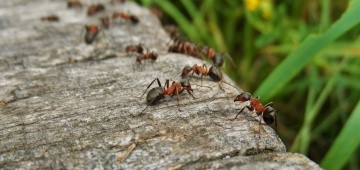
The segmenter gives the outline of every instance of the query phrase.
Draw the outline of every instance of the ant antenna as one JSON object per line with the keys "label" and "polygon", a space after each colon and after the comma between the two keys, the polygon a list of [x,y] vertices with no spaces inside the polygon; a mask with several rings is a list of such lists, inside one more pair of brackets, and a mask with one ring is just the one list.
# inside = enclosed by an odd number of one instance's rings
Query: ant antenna
{"label": "ant antenna", "polygon": [[240,92],[240,90],[235,86],[225,81],[221,81],[220,83],[224,83],[234,88]]}

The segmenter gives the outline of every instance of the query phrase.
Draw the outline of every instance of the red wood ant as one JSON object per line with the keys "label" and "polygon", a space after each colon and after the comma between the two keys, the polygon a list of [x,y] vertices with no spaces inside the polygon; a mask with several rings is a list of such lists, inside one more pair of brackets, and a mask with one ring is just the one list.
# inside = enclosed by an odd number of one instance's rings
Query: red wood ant
{"label": "red wood ant", "polygon": [[110,24],[110,20],[108,16],[103,17],[99,18],[100,21],[103,28],[108,29],[109,29]]}
{"label": "red wood ant", "polygon": [[[273,103],[271,102],[265,105],[262,105],[259,100],[259,97],[252,97],[250,93],[246,92],[242,92],[244,93],[240,93],[234,100],[234,102],[238,101],[243,102],[250,101],[250,105],[243,107],[238,113],[233,120],[235,120],[239,114],[240,115],[243,112],[246,107],[249,111],[255,111],[257,115],[262,117],[262,118],[266,124],[273,124],[275,121],[275,126],[277,130],[277,121],[275,112],[276,112],[274,108],[273,107]],[[258,123],[261,123],[261,119],[260,122]]]}
{"label": "red wood ant", "polygon": [[215,66],[219,67],[223,65],[224,61],[224,60],[221,54],[217,53],[213,48],[208,47],[204,47],[202,51],[204,54],[205,52],[205,56],[212,60]]}
{"label": "red wood ant", "polygon": [[180,81],[180,83],[178,82],[173,81],[170,87],[169,84],[170,80],[168,78],[166,81],[164,85],[164,88],[162,87],[159,79],[157,78],[156,78],[149,84],[144,92],[141,97],[142,97],[154,82],[157,81],[159,87],[152,88],[148,93],[146,99],[147,105],[142,111],[140,114],[150,105],[151,106],[156,104],[167,95],[171,95],[172,96],[176,95],[177,97],[177,103],[179,108],[179,94],[180,94],[185,90],[194,98],[192,99],[196,99],[193,95],[192,93],[193,91],[189,82],[187,79]]}
{"label": "red wood ant", "polygon": [[67,5],[68,8],[81,8],[82,6],[81,2],[78,0],[68,0]]}
{"label": "red wood ant", "polygon": [[136,53],[142,54],[143,52],[143,48],[141,44],[137,44],[139,45],[130,45],[125,48],[125,51],[127,54],[131,52],[138,52]]}
{"label": "red wood ant", "polygon": [[134,24],[137,24],[139,21],[138,17],[134,15],[125,13],[123,12],[115,12],[112,17],[113,19],[120,18],[125,19],[123,20],[129,21]]}
{"label": "red wood ant", "polygon": [[223,76],[220,70],[215,66],[211,66],[209,70],[208,70],[206,65],[204,64],[201,66],[199,66],[196,64],[191,67],[190,66],[186,66],[183,68],[181,76],[184,77],[188,75],[192,70],[192,73],[191,78],[194,74],[201,75],[201,82],[203,78],[203,76],[208,76],[213,80],[217,82],[222,80],[223,78]]}
{"label": "red wood ant", "polygon": [[42,22],[43,21],[56,22],[60,20],[58,16],[56,15],[48,15],[50,16],[41,17]]}
{"label": "red wood ant", "polygon": [[85,25],[86,32],[85,35],[85,40],[86,44],[91,44],[95,39],[99,32],[99,27],[96,25]]}
{"label": "red wood ant", "polygon": [[87,15],[90,16],[94,15],[105,10],[105,9],[104,5],[100,4],[94,4],[90,6],[89,6],[87,11]]}
{"label": "red wood ant", "polygon": [[157,53],[152,51],[152,52],[147,51],[147,52],[140,55],[136,58],[136,62],[137,64],[141,64],[142,59],[143,60],[150,59],[153,61],[155,61],[157,59],[158,55]]}
{"label": "red wood ant", "polygon": [[179,40],[181,39],[177,38],[173,40],[175,40],[175,44],[169,47],[168,52],[180,53],[190,55],[194,57],[199,58],[200,55],[199,55],[197,47],[193,44],[187,41]]}

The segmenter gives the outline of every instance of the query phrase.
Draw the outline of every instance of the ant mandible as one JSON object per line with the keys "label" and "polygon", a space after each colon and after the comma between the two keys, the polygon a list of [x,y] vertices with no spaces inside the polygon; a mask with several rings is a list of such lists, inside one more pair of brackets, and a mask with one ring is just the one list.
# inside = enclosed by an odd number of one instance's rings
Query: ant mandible
{"label": "ant mandible", "polygon": [[[271,102],[265,105],[262,105],[259,100],[259,97],[255,97],[251,96],[251,94],[247,92],[242,92],[244,93],[240,93],[234,100],[234,102],[238,101],[243,102],[250,101],[250,105],[246,106],[241,109],[233,120],[235,120],[239,114],[240,115],[243,112],[246,107],[249,111],[255,111],[258,116],[262,117],[265,123],[268,124],[273,124],[275,121],[275,126],[277,130],[277,121],[275,112],[276,112],[274,108],[273,107],[273,103]],[[258,123],[261,123],[261,119],[260,122]]]}
{"label": "ant mandible", "polygon": [[196,99],[193,95],[192,93],[193,91],[189,82],[187,79],[185,80],[180,81],[180,83],[178,82],[173,81],[170,87],[169,84],[170,80],[168,78],[166,81],[164,85],[164,87],[162,87],[159,79],[157,78],[156,78],[149,84],[144,92],[141,97],[142,97],[154,82],[157,81],[159,87],[152,88],[148,93],[146,99],[147,105],[142,111],[140,114],[150,105],[151,106],[156,104],[167,95],[171,95],[172,96],[176,95],[177,97],[177,103],[179,108],[179,94],[180,94],[185,90],[194,98],[192,99]]}
{"label": "ant mandible", "polygon": [[86,31],[85,36],[85,40],[86,44],[91,44],[95,39],[99,32],[99,27],[96,25],[85,25],[85,29]]}
{"label": "ant mandible", "polygon": [[213,80],[217,82],[222,80],[223,78],[223,76],[220,70],[215,66],[211,66],[209,70],[208,70],[206,65],[204,64],[201,66],[199,66],[196,64],[191,67],[190,66],[186,66],[183,68],[181,76],[184,77],[188,75],[192,70],[192,74],[191,77],[193,77],[194,73],[198,75],[201,75],[201,81],[202,83],[203,76],[208,76]]}
{"label": "ant mandible", "polygon": [[115,12],[112,17],[113,19],[120,18],[125,19],[123,20],[129,21],[133,24],[137,24],[139,22],[139,18],[137,16],[130,14],[129,14],[122,12]]}

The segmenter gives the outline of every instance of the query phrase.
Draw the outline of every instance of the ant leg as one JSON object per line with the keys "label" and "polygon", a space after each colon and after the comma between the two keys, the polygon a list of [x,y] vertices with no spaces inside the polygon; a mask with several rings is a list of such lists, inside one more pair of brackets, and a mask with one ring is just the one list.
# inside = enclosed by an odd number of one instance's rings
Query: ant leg
{"label": "ant leg", "polygon": [[[169,88],[169,79],[166,79],[166,81],[164,85],[164,91],[166,86],[166,88]],[[173,81],[173,83],[174,83],[174,82]]]}
{"label": "ant leg", "polygon": [[179,92],[177,88],[176,87],[176,92],[177,100],[178,110],[181,111],[180,109],[179,102]]}
{"label": "ant leg", "polygon": [[254,111],[255,110],[253,106],[249,105],[251,106],[246,106],[238,113],[234,119],[236,119],[237,116],[246,108],[250,111]]}
{"label": "ant leg", "polygon": [[190,90],[186,89],[188,93],[192,96],[195,101],[196,99]]}
{"label": "ant leg", "polygon": [[236,118],[234,118],[230,120],[235,120],[238,116],[239,115],[243,112],[242,111],[247,107],[243,107],[238,113],[235,117]]}
{"label": "ant leg", "polygon": [[[205,70],[207,73],[208,70],[206,65],[204,63],[202,67],[204,72]],[[201,73],[201,86],[203,86],[203,77],[204,73]]]}
{"label": "ant leg", "polygon": [[144,92],[140,98],[144,97],[143,96],[149,88],[155,81],[156,79],[159,86],[160,88],[161,86],[161,84],[159,79],[157,78],[155,79],[149,84]]}
{"label": "ant leg", "polygon": [[193,77],[195,71],[193,70],[192,69],[192,73],[189,79],[190,82]]}
{"label": "ant leg", "polygon": [[269,106],[272,107],[273,106],[273,102],[270,102],[268,103],[264,106],[265,108]]}
{"label": "ant leg", "polygon": [[137,117],[143,114],[143,113],[147,108],[149,105],[146,105],[146,106],[141,112],[137,114],[133,114],[132,117]]}

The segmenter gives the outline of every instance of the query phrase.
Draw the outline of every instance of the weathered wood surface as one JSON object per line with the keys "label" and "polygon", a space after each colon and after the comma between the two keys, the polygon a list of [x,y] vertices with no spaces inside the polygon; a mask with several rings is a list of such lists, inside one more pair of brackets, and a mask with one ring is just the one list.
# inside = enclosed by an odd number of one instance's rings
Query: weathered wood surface
{"label": "weathered wood surface", "polygon": [[[0,164],[0,169],[12,169],[16,168],[33,169],[61,168],[72,169],[161,169],[172,168],[197,169],[210,168],[215,169],[236,167],[246,169],[269,169],[273,168],[310,169],[320,169],[317,165],[301,155],[286,153],[284,145],[270,126],[259,125],[257,121],[250,121],[242,115],[235,121],[228,120],[234,117],[237,109],[244,105],[233,102],[234,96],[239,93],[236,89],[224,85],[225,92],[220,89],[218,84],[205,77],[203,82],[206,87],[202,87],[199,79],[193,78],[191,82],[194,89],[195,100],[185,93],[180,95],[180,108],[177,107],[176,97],[167,99],[156,106],[148,107],[144,114],[138,115],[146,106],[145,98],[138,98],[149,83],[155,78],[160,78],[163,84],[165,79],[179,80],[181,70],[185,65],[200,64],[205,62],[187,56],[166,53],[166,44],[170,39],[161,27],[158,20],[147,10],[131,2],[114,5],[106,4],[106,12],[93,17],[86,17],[86,8],[78,9],[67,9],[65,1],[27,0],[1,0],[0,5]],[[124,22],[113,23],[111,30],[104,30],[93,45],[86,45],[83,41],[84,24],[98,23],[98,16],[112,13],[114,11],[128,11],[140,17],[140,24],[134,25]],[[135,64],[135,57],[124,53],[125,45],[143,43],[147,48],[157,50],[160,56],[156,62],[146,62],[140,66]],[[42,22],[39,18],[51,14],[60,15],[60,22]]]}

